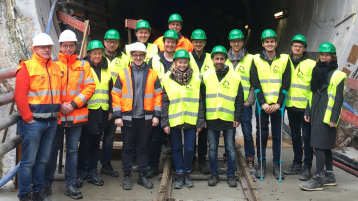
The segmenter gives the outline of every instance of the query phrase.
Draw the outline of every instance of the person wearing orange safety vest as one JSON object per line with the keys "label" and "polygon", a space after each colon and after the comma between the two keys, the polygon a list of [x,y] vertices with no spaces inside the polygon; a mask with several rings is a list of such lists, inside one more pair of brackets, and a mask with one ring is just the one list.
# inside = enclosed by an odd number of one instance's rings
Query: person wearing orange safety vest
{"label": "person wearing orange safety vest", "polygon": [[61,67],[61,71],[63,76],[62,81],[62,89],[61,96],[62,106],[56,134],[53,141],[50,158],[46,166],[45,177],[48,189],[48,192],[51,192],[51,186],[54,180],[58,152],[63,145],[64,135],[66,131],[66,160],[65,177],[66,189],[65,194],[74,199],[79,199],[83,197],[82,193],[78,191],[76,184],[77,161],[78,155],[77,147],[82,131],[82,127],[88,120],[88,109],[86,106],[87,101],[91,98],[96,86],[93,77],[89,63],[84,60],[77,59],[77,53],[75,55],[77,39],[76,34],[70,30],[65,30],[59,35],[60,49],[56,63]]}
{"label": "person wearing orange safety vest", "polygon": [[[176,31],[179,36],[179,37],[175,51],[182,49],[189,51],[187,52],[192,52],[193,50],[193,46],[189,39],[183,36],[181,32],[181,30],[183,26],[183,22],[182,18],[179,14],[175,13],[171,15],[170,16],[168,22],[168,29]],[[160,36],[162,37],[157,38],[154,42],[158,47],[161,53],[162,52],[165,50],[164,46],[163,36]]]}
{"label": "person wearing orange safety vest", "polygon": [[139,179],[137,183],[149,189],[154,187],[147,177],[148,155],[149,144],[151,137],[153,127],[158,126],[161,113],[161,109],[162,89],[157,74],[149,65],[144,62],[146,55],[146,47],[142,42],[137,42],[129,45],[130,55],[133,61],[129,67],[119,72],[118,77],[112,91],[113,103],[113,112],[116,125],[121,127],[124,132],[123,137],[122,160],[122,168],[124,175],[122,188],[125,190],[132,190],[131,174],[134,150],[136,151],[139,174]]}
{"label": "person wearing orange safety vest", "polygon": [[21,117],[18,122],[17,126],[18,132],[22,139],[22,150],[21,161],[18,173],[19,192],[18,196],[20,200],[33,200],[33,196],[37,200],[43,200],[47,197],[45,192],[46,188],[44,176],[46,165],[50,155],[52,141],[56,132],[57,124],[57,119],[59,115],[61,107],[61,99],[60,95],[61,89],[61,71],[59,66],[52,61],[51,56],[52,47],[54,43],[49,35],[44,33],[40,33],[34,37],[32,46],[33,54],[31,59],[23,62],[18,66],[16,74],[16,84],[14,96]]}

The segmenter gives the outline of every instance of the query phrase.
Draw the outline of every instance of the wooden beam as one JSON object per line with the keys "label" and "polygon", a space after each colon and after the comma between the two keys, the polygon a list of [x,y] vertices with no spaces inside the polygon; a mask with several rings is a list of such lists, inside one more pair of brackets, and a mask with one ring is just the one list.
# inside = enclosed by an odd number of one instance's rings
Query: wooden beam
{"label": "wooden beam", "polygon": [[84,31],[83,38],[82,42],[79,57],[80,55],[81,59],[85,57],[87,54],[87,42],[88,34],[89,28],[88,30],[89,24],[89,20],[85,20],[84,27],[85,33]]}
{"label": "wooden beam", "polygon": [[358,116],[354,114],[347,110],[343,109],[342,110],[340,117],[340,118],[346,122],[351,124],[357,127],[358,127]]}
{"label": "wooden beam", "polygon": [[347,78],[346,83],[346,87],[349,88],[356,90],[358,90],[358,80],[353,78]]}
{"label": "wooden beam", "polygon": [[[58,19],[64,23],[69,25],[82,32],[85,32],[85,23],[77,19],[76,18],[59,11],[57,11],[56,14]],[[90,26],[88,26],[88,36],[90,33]]]}

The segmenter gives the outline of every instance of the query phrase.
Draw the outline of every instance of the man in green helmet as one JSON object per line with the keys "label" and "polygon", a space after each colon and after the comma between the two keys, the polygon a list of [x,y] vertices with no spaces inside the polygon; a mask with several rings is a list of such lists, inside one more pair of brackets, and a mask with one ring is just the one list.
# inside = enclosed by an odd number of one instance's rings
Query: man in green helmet
{"label": "man in green helmet", "polygon": [[[301,35],[295,35],[291,41],[291,48],[292,52],[290,56],[292,62],[291,67],[292,74],[291,79],[291,86],[288,95],[286,106],[291,132],[294,157],[291,166],[282,172],[286,175],[290,175],[301,174],[300,180],[306,181],[310,179],[311,175],[310,170],[312,166],[313,154],[313,150],[310,144],[311,132],[311,127],[309,122],[304,121],[304,116],[308,101],[308,97],[311,97],[310,85],[313,69],[317,63],[313,60],[308,58],[306,51],[307,43],[305,36]],[[303,165],[302,163],[303,153],[304,155]],[[302,147],[302,139],[303,141],[304,147]],[[301,135],[301,128],[302,130],[302,138]]]}
{"label": "man in green helmet", "polygon": [[235,140],[234,140],[236,128],[240,125],[243,103],[243,91],[239,74],[225,64],[227,57],[227,50],[222,46],[218,45],[213,48],[211,55],[214,67],[211,68],[203,74],[202,97],[205,97],[206,125],[208,130],[209,155],[211,176],[208,182],[208,186],[216,186],[219,181],[218,177],[219,171],[217,162],[218,154],[218,144],[221,130],[223,132],[225,144],[225,148],[228,161],[227,176],[227,180],[229,187],[236,187],[237,183],[235,178],[236,162]]}
{"label": "man in green helmet", "polygon": [[[179,50],[180,49],[184,49],[190,52],[193,50],[193,46],[189,39],[188,39],[182,35],[181,30],[183,25],[183,21],[181,16],[179,14],[175,13],[171,15],[170,16],[168,22],[168,29],[176,31],[179,37],[178,38],[177,46],[176,47],[175,51]],[[157,39],[153,42],[160,48],[158,49],[162,52],[165,50],[164,45],[163,36],[162,36]]]}
{"label": "man in green helmet", "polygon": [[253,55],[248,53],[244,46],[244,36],[241,30],[237,29],[234,29],[230,31],[228,39],[231,47],[228,52],[228,59],[230,64],[236,72],[239,72],[241,79],[241,83],[243,87],[244,93],[244,104],[241,125],[242,131],[244,138],[244,144],[245,156],[248,167],[251,174],[255,173],[254,163],[255,155],[254,144],[252,134],[252,106],[255,101],[254,92],[251,86],[250,81],[250,70],[251,68]]}
{"label": "man in green helmet", "polygon": [[[105,34],[104,38],[105,56],[107,60],[109,69],[112,76],[113,86],[115,82],[119,71],[129,66],[129,57],[123,53],[120,49],[120,35],[118,31],[113,29],[109,29]],[[106,127],[104,131],[103,140],[103,148],[101,160],[102,166],[101,173],[114,177],[118,177],[119,173],[112,168],[111,163],[112,154],[113,148],[113,143],[117,126],[116,127],[114,123],[114,119],[110,118]]]}
{"label": "man in green helmet", "polygon": [[[259,160],[259,170],[254,174],[257,178],[264,177],[266,168],[266,149],[269,131],[268,130],[269,118],[271,121],[272,134],[273,168],[273,173],[276,179],[284,179],[282,172],[280,171],[281,135],[281,114],[279,109],[282,107],[285,99],[285,92],[289,91],[291,80],[291,62],[288,54],[281,54],[276,50],[277,44],[277,34],[271,29],[267,29],[262,32],[261,39],[264,50],[261,53],[254,55],[253,61],[250,72],[250,81],[255,90],[260,90],[257,94],[258,103],[262,109],[261,116],[261,129],[259,126],[259,121],[258,108],[256,108],[256,118],[257,138],[256,142],[257,150],[257,157],[262,159],[262,166]],[[262,157],[260,154],[261,152],[260,147],[260,143],[262,143]]]}
{"label": "man in green helmet", "polygon": [[[136,25],[135,32],[135,34],[137,38],[137,42],[141,42],[146,46],[147,50],[146,58],[144,60],[147,64],[151,58],[159,52],[158,46],[155,44],[149,43],[148,40],[150,36],[151,32],[151,28],[149,22],[145,20],[139,20]],[[130,55],[130,53],[128,49],[128,45],[125,46],[125,51],[127,55]]]}
{"label": "man in green helmet", "polygon": [[[193,70],[195,72],[200,73],[200,76],[212,66],[212,61],[209,53],[206,53],[204,50],[206,43],[206,38],[207,40],[206,34],[203,30],[199,29],[197,29],[192,32],[191,39],[194,49],[190,54],[189,52],[190,58],[190,66]],[[203,128],[198,134],[198,144],[197,149],[198,153],[199,171],[203,174],[209,174],[210,172],[206,164],[207,146],[207,128]]]}

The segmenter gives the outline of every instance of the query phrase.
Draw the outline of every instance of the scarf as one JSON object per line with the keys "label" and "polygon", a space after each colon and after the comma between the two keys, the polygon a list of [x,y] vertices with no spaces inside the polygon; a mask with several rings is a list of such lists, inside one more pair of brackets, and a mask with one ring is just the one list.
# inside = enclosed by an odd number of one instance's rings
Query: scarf
{"label": "scarf", "polygon": [[193,71],[191,67],[189,65],[189,67],[185,69],[187,70],[181,71],[175,67],[170,70],[173,75],[174,78],[179,84],[184,85],[188,84],[190,81]]}
{"label": "scarf", "polygon": [[316,65],[313,70],[311,82],[311,90],[314,92],[321,89],[324,86],[329,84],[328,75],[332,70],[336,70],[338,67],[337,60],[333,60],[329,62],[324,62],[318,61]]}

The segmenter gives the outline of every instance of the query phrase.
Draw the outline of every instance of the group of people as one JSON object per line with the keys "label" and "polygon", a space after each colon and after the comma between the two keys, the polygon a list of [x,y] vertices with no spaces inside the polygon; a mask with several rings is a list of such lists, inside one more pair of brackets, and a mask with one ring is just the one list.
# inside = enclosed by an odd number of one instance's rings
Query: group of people
{"label": "group of people", "polygon": [[[193,30],[190,41],[180,33],[184,21],[179,14],[172,14],[168,21],[168,30],[152,44],[148,42],[151,31],[149,23],[144,20],[138,21],[135,31],[137,42],[126,45],[122,53],[120,46],[120,34],[113,29],[107,31],[102,42],[95,39],[88,44],[87,56],[81,61],[76,53],[77,37],[71,30],[64,30],[59,37],[60,51],[56,60],[52,60],[51,53],[54,43],[48,34],[40,33],[33,38],[33,57],[19,65],[16,76],[15,98],[21,117],[18,123],[18,132],[22,139],[22,157],[18,175],[20,200],[45,200],[50,194],[56,168],[57,154],[66,136],[65,194],[74,199],[80,199],[84,196],[79,190],[83,184],[83,180],[98,186],[104,185],[104,181],[98,176],[97,165],[99,157],[99,146],[102,138],[101,173],[116,177],[120,174],[113,169],[111,163],[113,144],[116,128],[121,127],[123,137],[122,158],[123,181],[122,188],[131,191],[133,166],[135,161],[139,175],[137,184],[149,189],[154,187],[149,178],[157,176],[162,143],[170,145],[176,174],[174,188],[194,187],[190,174],[195,153],[196,135],[198,135],[198,157],[200,173],[209,174],[208,186],[216,186],[219,181],[218,154],[219,136],[223,133],[227,163],[227,182],[230,187],[237,187],[237,181],[235,176],[236,166],[235,133],[240,124],[243,132],[245,157],[251,174],[262,179],[266,173],[266,149],[269,132],[269,121],[272,129],[273,173],[276,179],[283,179],[285,175],[301,174],[299,179],[306,181],[299,186],[305,190],[322,190],[324,185],[336,185],[332,165],[332,149],[335,145],[335,132],[343,102],[345,74],[338,70],[335,46],[328,42],[322,43],[318,49],[319,57],[316,61],[309,59],[306,52],[307,42],[303,35],[295,35],[291,41],[291,55],[277,52],[277,34],[269,28],[262,32],[261,38],[263,50],[255,55],[249,54],[244,46],[244,34],[236,28],[230,32],[228,38],[230,50],[220,45],[215,46],[210,54],[205,52],[206,34],[202,29]],[[287,111],[292,135],[294,158],[291,166],[281,172],[281,127],[285,106]],[[257,124],[256,143],[257,151],[255,155],[251,121],[255,100],[256,104],[255,114]],[[312,175],[313,147],[316,152],[316,172]],[[210,170],[205,166],[208,151]],[[258,161],[257,171],[254,166],[255,157]]]}

